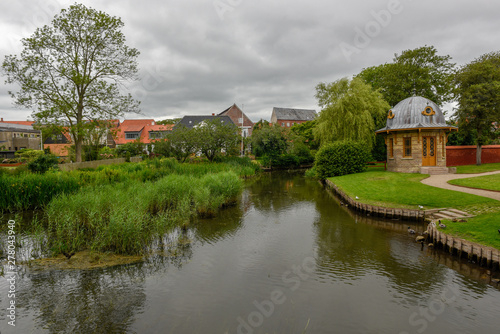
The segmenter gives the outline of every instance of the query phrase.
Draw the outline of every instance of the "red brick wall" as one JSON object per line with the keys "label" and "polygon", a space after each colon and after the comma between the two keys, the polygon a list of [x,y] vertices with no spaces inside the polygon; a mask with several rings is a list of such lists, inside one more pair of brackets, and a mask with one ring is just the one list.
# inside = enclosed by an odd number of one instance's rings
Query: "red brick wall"
{"label": "red brick wall", "polygon": [[[476,146],[447,146],[446,149],[447,166],[454,166],[469,165],[476,164]],[[488,145],[482,147],[482,163],[500,163],[500,145]]]}

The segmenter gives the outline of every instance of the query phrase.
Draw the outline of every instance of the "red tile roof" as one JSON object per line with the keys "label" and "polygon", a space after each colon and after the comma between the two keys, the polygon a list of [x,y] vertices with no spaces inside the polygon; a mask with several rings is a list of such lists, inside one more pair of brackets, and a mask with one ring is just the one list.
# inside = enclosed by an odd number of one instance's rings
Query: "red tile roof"
{"label": "red tile roof", "polygon": [[125,144],[134,141],[129,139],[125,139],[125,132],[141,132],[140,137],[140,141],[143,143],[150,143],[149,132],[152,131],[169,131],[173,129],[174,124],[161,125],[157,125],[153,119],[134,119],[132,120],[125,120],[118,126],[117,130],[118,130],[115,136],[115,144],[120,145]]}
{"label": "red tile roof", "polygon": [[0,123],[17,124],[22,125],[26,125],[31,126],[36,122],[32,121],[4,121],[3,118],[1,122],[0,120]]}

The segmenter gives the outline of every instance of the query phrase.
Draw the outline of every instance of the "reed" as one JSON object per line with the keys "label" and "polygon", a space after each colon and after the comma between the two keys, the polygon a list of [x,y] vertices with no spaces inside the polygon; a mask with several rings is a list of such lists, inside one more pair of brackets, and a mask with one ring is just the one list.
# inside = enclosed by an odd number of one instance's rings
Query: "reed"
{"label": "reed", "polygon": [[154,238],[166,232],[173,227],[183,224],[196,215],[214,214],[221,207],[235,200],[242,187],[242,181],[235,172],[221,172],[202,176],[170,174],[154,182],[142,182],[138,180],[131,180],[118,184],[83,188],[75,194],[63,194],[53,199],[49,204],[46,211],[53,254],[89,249],[100,252],[110,251],[121,254],[144,254]]}

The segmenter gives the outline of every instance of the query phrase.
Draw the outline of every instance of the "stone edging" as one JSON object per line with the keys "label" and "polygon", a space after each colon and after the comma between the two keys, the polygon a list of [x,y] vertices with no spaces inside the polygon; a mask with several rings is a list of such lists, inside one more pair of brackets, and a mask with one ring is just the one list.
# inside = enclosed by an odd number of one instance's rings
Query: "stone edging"
{"label": "stone edging", "polygon": [[421,221],[425,220],[425,212],[421,210],[416,210],[397,208],[390,208],[377,206],[373,206],[368,204],[361,203],[354,200],[338,188],[334,183],[329,180],[323,180],[325,186],[335,192],[346,204],[346,206],[349,206],[355,210],[367,213],[373,216],[377,216],[387,218],[409,220]]}

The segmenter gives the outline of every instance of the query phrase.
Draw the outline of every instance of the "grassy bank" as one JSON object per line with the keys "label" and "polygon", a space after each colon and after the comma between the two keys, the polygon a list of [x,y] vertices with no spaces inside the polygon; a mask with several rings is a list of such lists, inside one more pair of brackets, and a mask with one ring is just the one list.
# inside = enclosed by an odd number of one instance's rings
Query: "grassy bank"
{"label": "grassy bank", "polygon": [[488,164],[484,164],[477,166],[478,165],[473,165],[457,166],[457,174],[471,174],[488,172],[493,171],[500,170],[500,163],[492,163]]}
{"label": "grassy bank", "polygon": [[419,182],[428,175],[414,174],[396,173],[377,171],[368,171],[363,173],[353,174],[329,178],[329,179],[348,195],[353,198],[358,197],[357,201],[373,205],[395,208],[403,208],[418,209],[420,204],[425,209],[447,207],[452,207],[460,209],[466,209],[469,207],[498,206],[498,201],[491,199],[464,193],[432,187]]}
{"label": "grassy bank", "polygon": [[498,231],[500,228],[500,223],[498,219],[500,212],[496,212],[494,213],[484,214],[470,219],[466,222],[454,222],[446,220],[441,221],[446,225],[446,229],[437,228],[445,233],[484,245],[500,249],[500,234]]}
{"label": "grassy bank", "polygon": [[119,254],[141,254],[147,252],[147,248],[153,239],[166,232],[173,227],[189,222],[190,218],[197,215],[208,216],[215,214],[218,209],[235,200],[242,187],[242,181],[234,171],[207,173],[203,176],[171,174],[160,179],[156,182],[132,180],[118,184],[84,188],[73,194],[62,194],[51,201],[46,210],[49,227],[49,246],[54,255],[64,252],[68,253],[87,249],[98,252],[111,252]]}
{"label": "grassy bank", "polygon": [[449,181],[448,183],[455,185],[474,188],[490,190],[496,191],[500,191],[500,174],[492,174],[494,175],[481,176],[469,178],[461,179],[457,179]]}
{"label": "grassy bank", "polygon": [[259,171],[259,167],[254,164],[247,158],[227,158],[224,162],[216,163],[180,164],[174,159],[159,159],[147,160],[140,163],[129,163],[107,166],[102,166],[95,170],[79,170],[67,172],[57,171],[51,171],[44,174],[35,174],[25,171],[20,173],[10,172],[0,172],[0,191],[2,195],[0,199],[0,212],[11,212],[43,208],[56,195],[73,193],[83,187],[96,187],[109,184],[116,184],[133,180],[141,182],[148,182],[155,181],[172,174],[198,176],[231,171],[242,177],[248,177],[254,175]]}

